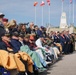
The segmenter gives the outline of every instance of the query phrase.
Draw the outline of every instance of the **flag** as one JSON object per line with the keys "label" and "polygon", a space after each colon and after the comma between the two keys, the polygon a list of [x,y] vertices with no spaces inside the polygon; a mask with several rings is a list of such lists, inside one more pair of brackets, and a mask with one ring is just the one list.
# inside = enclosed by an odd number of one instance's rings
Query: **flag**
{"label": "flag", "polygon": [[63,2],[64,0],[61,1]]}
{"label": "flag", "polygon": [[50,0],[47,0],[48,5],[50,5]]}
{"label": "flag", "polygon": [[47,2],[50,2],[50,0],[47,0]]}
{"label": "flag", "polygon": [[43,2],[39,5],[41,6],[45,5],[44,1],[41,1]]}
{"label": "flag", "polygon": [[48,2],[49,7],[50,6],[50,2]]}
{"label": "flag", "polygon": [[34,2],[34,6],[36,6],[38,3],[39,2]]}
{"label": "flag", "polygon": [[72,2],[72,0],[70,0],[70,5]]}

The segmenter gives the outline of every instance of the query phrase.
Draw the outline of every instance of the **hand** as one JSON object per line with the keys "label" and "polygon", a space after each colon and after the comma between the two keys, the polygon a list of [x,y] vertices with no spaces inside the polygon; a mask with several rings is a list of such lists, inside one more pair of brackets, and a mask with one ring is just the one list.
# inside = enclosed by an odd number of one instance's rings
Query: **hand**
{"label": "hand", "polygon": [[7,50],[10,51],[14,51],[12,49],[8,47]]}
{"label": "hand", "polygon": [[38,47],[33,48],[36,50],[40,48]]}
{"label": "hand", "polygon": [[46,47],[45,51],[49,51]]}

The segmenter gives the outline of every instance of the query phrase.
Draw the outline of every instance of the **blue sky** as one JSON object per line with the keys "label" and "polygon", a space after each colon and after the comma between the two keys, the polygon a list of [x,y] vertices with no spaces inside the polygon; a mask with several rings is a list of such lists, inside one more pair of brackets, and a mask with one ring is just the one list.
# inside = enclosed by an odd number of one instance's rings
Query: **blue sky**
{"label": "blue sky", "polygon": [[[0,12],[4,13],[6,18],[8,18],[10,20],[14,19],[18,22],[16,23],[25,22],[34,22],[35,20],[35,10],[33,4],[35,1],[38,1],[38,4],[36,8],[37,10],[37,25],[41,26],[42,22],[42,7],[41,9],[40,4],[42,0],[4,0],[0,0]],[[55,26],[59,26],[60,24],[61,10],[62,4],[61,0],[51,0],[51,5],[50,12],[51,12],[50,16],[51,20],[50,18],[51,25]],[[72,24],[72,9],[71,12],[71,18],[69,22],[69,0],[64,0],[64,12],[66,12],[67,16],[68,21],[67,19],[68,24],[70,21]],[[48,8],[49,10],[48,6],[49,7],[46,1],[47,0],[43,0],[45,2],[44,11],[44,20],[43,20],[45,27],[47,23],[48,25],[49,20],[48,22]],[[75,20],[74,24],[76,27],[76,4],[75,0],[74,0],[75,6],[74,5],[75,9],[75,18],[74,16]]]}

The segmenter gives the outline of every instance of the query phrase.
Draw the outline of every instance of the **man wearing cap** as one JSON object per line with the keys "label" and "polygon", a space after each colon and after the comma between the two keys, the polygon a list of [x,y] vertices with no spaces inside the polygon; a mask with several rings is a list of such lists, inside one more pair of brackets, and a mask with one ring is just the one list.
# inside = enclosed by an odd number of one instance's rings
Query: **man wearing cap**
{"label": "man wearing cap", "polygon": [[8,24],[8,19],[7,18],[3,18],[3,24],[6,31],[7,32],[9,33],[9,30],[7,26]]}
{"label": "man wearing cap", "polygon": [[[4,34],[5,34],[5,31],[3,23],[3,17],[6,16],[2,13],[0,13],[0,37]],[[1,39],[2,38],[0,38],[0,39]]]}
{"label": "man wearing cap", "polygon": [[7,18],[3,18],[3,22],[4,26],[6,26],[8,22],[8,19]]}

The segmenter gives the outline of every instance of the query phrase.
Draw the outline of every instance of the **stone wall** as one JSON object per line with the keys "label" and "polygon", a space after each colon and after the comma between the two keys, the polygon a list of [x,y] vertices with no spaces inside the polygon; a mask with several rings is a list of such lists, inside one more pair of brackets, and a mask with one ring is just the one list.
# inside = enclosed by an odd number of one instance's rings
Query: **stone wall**
{"label": "stone wall", "polygon": [[64,28],[52,28],[50,27],[47,31],[47,33],[50,33],[52,31],[57,31],[62,32],[64,30],[68,31],[69,29],[70,34],[74,32],[75,34],[76,30],[75,31],[74,27]]}

